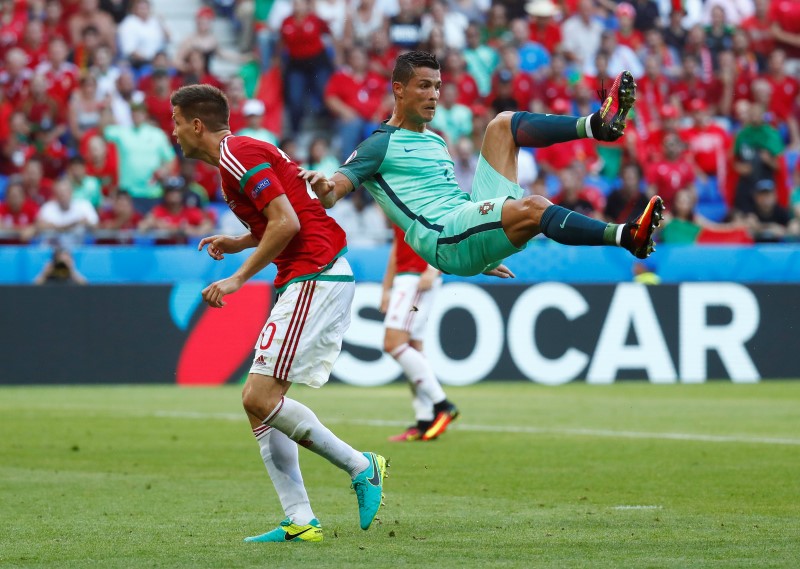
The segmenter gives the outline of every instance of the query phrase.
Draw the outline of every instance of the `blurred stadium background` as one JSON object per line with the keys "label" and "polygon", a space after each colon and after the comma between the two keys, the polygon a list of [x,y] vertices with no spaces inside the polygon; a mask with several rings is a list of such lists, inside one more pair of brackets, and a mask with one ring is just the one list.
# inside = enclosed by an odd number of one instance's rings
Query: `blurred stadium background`
{"label": "blurred stadium background", "polygon": [[[200,306],[198,292],[207,282],[232,272],[241,259],[213,263],[195,251],[198,239],[213,232],[240,232],[239,223],[221,200],[217,171],[200,162],[183,159],[171,136],[169,94],[180,85],[206,81],[224,88],[231,100],[231,129],[275,142],[305,166],[331,172],[392,109],[388,77],[396,54],[417,47],[436,52],[443,65],[444,88],[433,127],[448,140],[461,186],[469,188],[483,129],[496,112],[513,109],[586,115],[598,108],[601,94],[621,68],[632,68],[639,84],[637,108],[624,138],[614,145],[583,141],[520,153],[520,185],[560,204],[612,222],[634,217],[647,195],[658,191],[670,209],[653,260],[637,264],[622,251],[564,248],[540,239],[508,262],[519,277],[511,287],[484,279],[448,279],[431,327],[429,350],[440,374],[450,384],[517,378],[555,385],[578,379],[599,382],[635,377],[661,382],[795,377],[797,285],[800,280],[799,118],[800,8],[787,1],[643,1],[337,0],[62,0],[3,0],[0,4],[0,243],[0,281],[15,300],[3,319],[4,383],[122,382],[219,384],[238,381],[246,369],[251,341],[270,305],[270,270],[257,277],[231,307],[216,315]],[[367,192],[357,192],[330,212],[347,231],[358,284],[356,317],[335,376],[348,383],[376,386],[399,378],[399,369],[380,350],[376,284],[381,280],[391,231]],[[43,368],[31,369],[44,325],[59,339]],[[220,354],[202,350],[219,325],[231,331]],[[136,362],[124,372],[108,375],[109,364],[118,359]],[[62,282],[89,283],[88,287],[31,287]],[[243,307],[256,298],[263,310],[257,313]]]}

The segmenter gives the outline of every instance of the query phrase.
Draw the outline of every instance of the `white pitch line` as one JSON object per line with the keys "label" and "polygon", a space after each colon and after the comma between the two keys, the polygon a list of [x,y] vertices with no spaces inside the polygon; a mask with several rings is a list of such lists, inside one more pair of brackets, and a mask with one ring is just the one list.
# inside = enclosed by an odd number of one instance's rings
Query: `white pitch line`
{"label": "white pitch line", "polygon": [[[699,434],[694,433],[648,432],[600,429],[574,428],[552,428],[521,426],[499,426],[466,424],[460,423],[449,428],[456,430],[496,433],[548,434],[578,436],[620,438],[667,440],[679,440],[695,442],[733,443],[783,445],[800,446],[800,439],[792,438],[759,437]],[[214,413],[167,411],[158,411],[151,414],[158,417],[206,420],[219,420],[240,421],[244,420],[244,413]],[[327,424],[348,424],[378,427],[407,427],[407,421],[340,419],[326,419]]]}
{"label": "white pitch line", "polygon": [[619,505],[614,507],[611,509],[618,510],[656,510],[663,509],[663,506],[659,505]]}

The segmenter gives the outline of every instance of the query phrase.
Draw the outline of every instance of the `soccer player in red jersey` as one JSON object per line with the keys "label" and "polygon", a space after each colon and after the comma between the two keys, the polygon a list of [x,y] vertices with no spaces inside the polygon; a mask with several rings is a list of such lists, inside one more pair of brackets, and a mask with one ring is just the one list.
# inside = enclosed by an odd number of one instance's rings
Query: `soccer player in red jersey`
{"label": "soccer player in red jersey", "polygon": [[230,277],[216,281],[203,290],[203,299],[212,309],[225,306],[224,297],[238,290],[245,282],[272,262],[278,269],[275,285],[279,296],[256,343],[254,360],[241,397],[265,464],[287,517],[275,530],[245,540],[260,542],[322,541],[322,529],[312,511],[299,468],[298,443],[350,474],[357,495],[361,529],[368,529],[380,508],[386,459],[374,453],[359,453],[328,430],[308,407],[285,396],[293,382],[320,388],[328,379],[331,368],[340,351],[344,332],[349,325],[354,286],[352,271],[344,257],[346,242],[344,231],[326,213],[308,184],[298,177],[299,168],[283,151],[271,144],[230,133],[228,100],[220,90],[210,85],[185,86],[172,94],[174,133],[186,157],[197,159],[219,167],[225,201],[248,230],[240,236],[215,235],[202,239],[200,244],[215,261],[250,248],[255,250]]}
{"label": "soccer player in red jersey", "polygon": [[403,441],[432,440],[443,434],[450,423],[458,417],[459,411],[447,398],[430,364],[422,352],[425,329],[432,305],[441,285],[441,273],[416,254],[405,241],[403,231],[395,225],[393,242],[383,282],[381,310],[385,315],[384,351],[390,354],[402,368],[414,394],[412,404],[416,417],[416,424],[397,435],[390,437],[390,441]]}

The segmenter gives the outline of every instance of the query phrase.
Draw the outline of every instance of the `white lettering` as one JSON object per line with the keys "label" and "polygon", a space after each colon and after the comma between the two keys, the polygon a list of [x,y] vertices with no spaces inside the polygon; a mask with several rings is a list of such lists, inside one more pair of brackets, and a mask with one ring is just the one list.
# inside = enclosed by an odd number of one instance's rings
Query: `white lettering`
{"label": "white lettering", "polygon": [[[744,286],[736,283],[685,283],[680,286],[679,298],[680,314],[680,362],[681,380],[685,383],[702,383],[708,378],[707,350],[716,350],[733,383],[755,383],[760,379],[760,375],[747,351],[745,343],[753,337],[760,323],[760,310],[754,294]],[[720,306],[728,308],[732,314],[731,323],[721,326],[708,326],[706,314],[709,306]]]}
{"label": "white lettering", "polygon": [[561,311],[569,320],[573,320],[585,314],[589,308],[585,299],[572,287],[558,283],[543,283],[527,289],[516,301],[509,317],[508,330],[509,349],[515,364],[528,379],[546,385],[558,385],[566,383],[577,377],[586,366],[589,358],[586,354],[572,347],[568,348],[561,357],[554,359],[547,358],[541,354],[535,342],[535,325],[539,315],[546,309],[555,308]]}
{"label": "white lettering", "polygon": [[[616,288],[601,331],[587,375],[587,383],[596,384],[612,384],[621,369],[643,369],[652,383],[675,383],[677,374],[664,337],[645,285],[637,283],[620,283]],[[638,343],[634,345],[625,345],[631,326],[635,334]]]}

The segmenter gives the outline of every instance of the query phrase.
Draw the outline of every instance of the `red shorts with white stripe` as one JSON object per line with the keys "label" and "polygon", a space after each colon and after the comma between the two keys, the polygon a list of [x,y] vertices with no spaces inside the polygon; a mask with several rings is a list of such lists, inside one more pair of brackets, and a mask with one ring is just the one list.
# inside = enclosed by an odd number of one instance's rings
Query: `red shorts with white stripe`
{"label": "red shorts with white stripe", "polygon": [[436,278],[431,289],[419,292],[418,287],[420,276],[416,274],[398,274],[393,280],[390,300],[384,321],[384,327],[390,329],[401,330],[409,333],[411,339],[418,340],[424,340],[426,326],[432,306],[433,301],[441,285],[441,277]]}
{"label": "red shorts with white stripe", "polygon": [[327,382],[334,363],[340,353],[344,334],[350,323],[352,302],[355,288],[351,269],[344,257],[340,257],[331,268],[312,280],[292,283],[283,292],[274,306],[255,346],[255,356],[250,372],[319,388]]}

